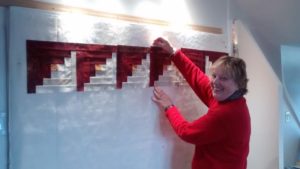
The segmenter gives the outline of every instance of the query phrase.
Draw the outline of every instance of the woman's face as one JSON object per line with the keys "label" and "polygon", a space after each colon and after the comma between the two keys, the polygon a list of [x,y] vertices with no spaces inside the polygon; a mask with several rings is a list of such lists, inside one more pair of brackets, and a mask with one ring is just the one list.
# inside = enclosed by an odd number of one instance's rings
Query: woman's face
{"label": "woman's face", "polygon": [[233,78],[227,73],[225,71],[223,67],[221,66],[217,66],[219,67],[216,67],[211,70],[211,77],[210,81],[213,95],[216,100],[221,101],[225,100],[226,99],[230,96],[237,90],[238,90],[238,86],[235,82]]}

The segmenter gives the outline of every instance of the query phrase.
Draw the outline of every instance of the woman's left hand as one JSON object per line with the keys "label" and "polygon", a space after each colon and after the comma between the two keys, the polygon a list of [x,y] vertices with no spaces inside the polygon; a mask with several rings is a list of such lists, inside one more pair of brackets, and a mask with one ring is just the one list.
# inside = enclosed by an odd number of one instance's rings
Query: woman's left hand
{"label": "woman's left hand", "polygon": [[154,94],[152,98],[152,99],[158,106],[162,112],[166,111],[164,109],[169,106],[173,104],[171,99],[170,98],[163,90],[158,87],[154,86],[153,94]]}

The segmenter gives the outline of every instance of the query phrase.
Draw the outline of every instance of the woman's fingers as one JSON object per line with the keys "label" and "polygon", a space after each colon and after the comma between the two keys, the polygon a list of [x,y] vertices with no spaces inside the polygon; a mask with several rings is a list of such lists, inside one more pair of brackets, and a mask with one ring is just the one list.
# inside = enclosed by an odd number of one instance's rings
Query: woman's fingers
{"label": "woman's fingers", "polygon": [[159,94],[161,90],[159,87],[155,86],[154,85],[154,90],[153,90],[155,94]]}
{"label": "woman's fingers", "polygon": [[154,96],[152,96],[152,100],[156,103],[158,104],[159,100],[160,99],[158,99]]}
{"label": "woman's fingers", "polygon": [[162,110],[167,106],[171,105],[172,103],[171,99],[169,97],[163,90],[156,86],[154,86],[153,94],[152,99],[159,107]]}
{"label": "woman's fingers", "polygon": [[153,43],[154,46],[157,46],[155,45],[159,46],[161,44],[166,42],[163,38],[159,37],[160,38],[155,39]]}

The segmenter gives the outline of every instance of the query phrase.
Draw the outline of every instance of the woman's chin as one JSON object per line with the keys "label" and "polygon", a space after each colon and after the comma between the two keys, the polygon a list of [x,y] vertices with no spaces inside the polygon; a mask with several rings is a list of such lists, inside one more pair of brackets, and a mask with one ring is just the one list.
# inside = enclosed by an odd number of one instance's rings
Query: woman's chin
{"label": "woman's chin", "polygon": [[214,93],[213,95],[214,97],[217,101],[222,101],[226,99],[222,96],[222,95]]}

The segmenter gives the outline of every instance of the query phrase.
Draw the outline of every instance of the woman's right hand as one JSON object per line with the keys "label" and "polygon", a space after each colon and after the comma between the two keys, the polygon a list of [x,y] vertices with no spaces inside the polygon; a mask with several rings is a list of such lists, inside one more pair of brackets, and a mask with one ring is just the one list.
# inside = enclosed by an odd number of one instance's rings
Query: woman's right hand
{"label": "woman's right hand", "polygon": [[170,106],[171,105],[173,105],[172,100],[170,98],[163,90],[156,86],[154,86],[153,95],[152,99],[158,106],[162,113],[163,112],[164,112],[166,108]]}
{"label": "woman's right hand", "polygon": [[170,43],[168,41],[161,37],[160,37],[156,39],[155,39],[152,45],[157,47],[161,47],[164,51],[171,55],[173,55],[175,51],[174,50]]}

